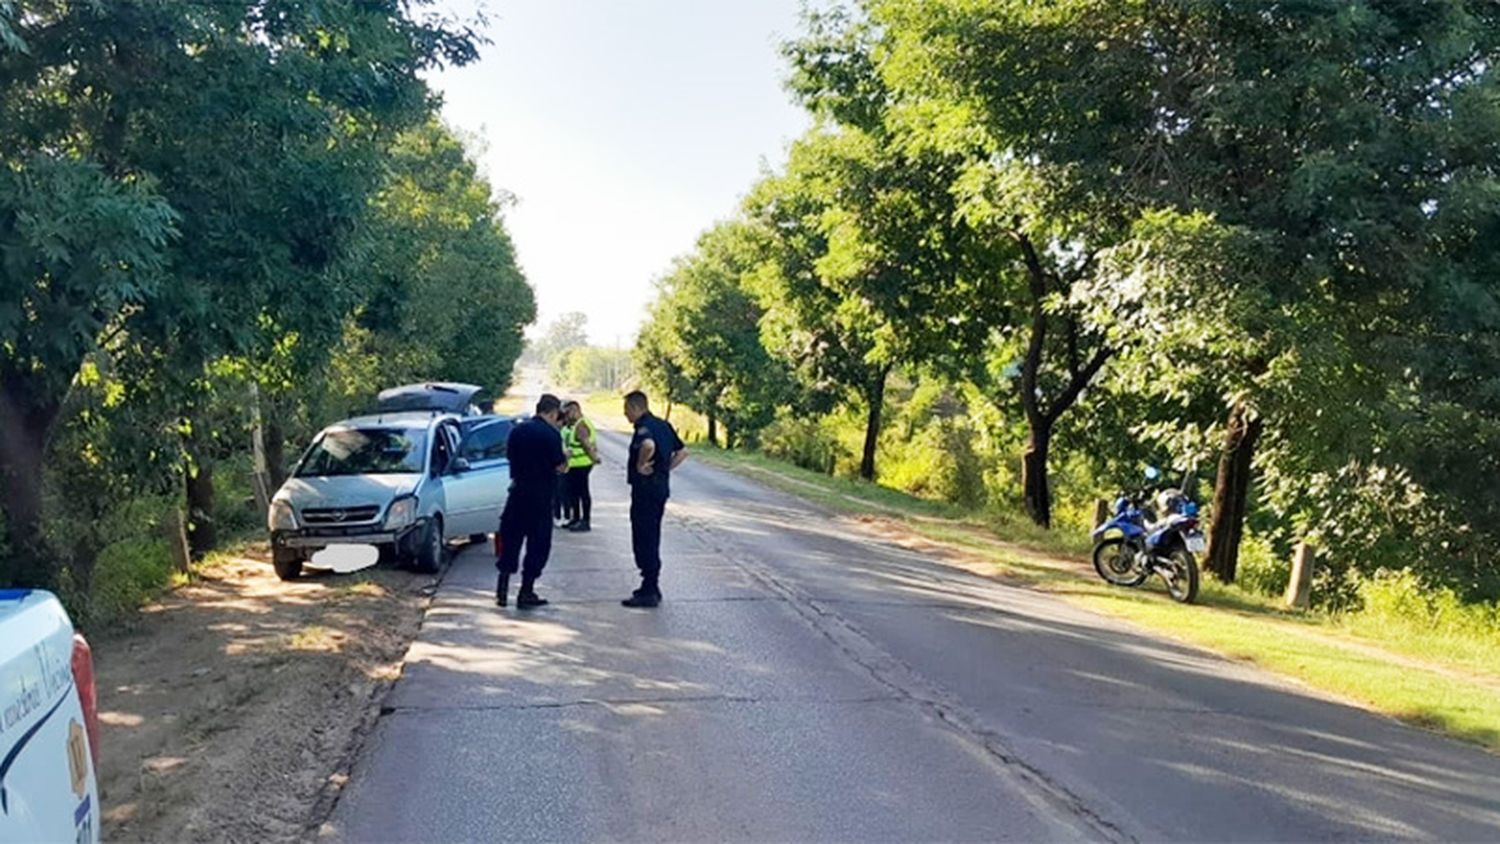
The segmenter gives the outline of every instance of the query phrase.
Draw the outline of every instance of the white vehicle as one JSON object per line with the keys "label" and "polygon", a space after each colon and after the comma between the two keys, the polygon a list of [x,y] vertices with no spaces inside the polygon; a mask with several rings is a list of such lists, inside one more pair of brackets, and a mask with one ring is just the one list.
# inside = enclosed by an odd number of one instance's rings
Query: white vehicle
{"label": "white vehicle", "polygon": [[438,409],[380,413],[342,421],[320,432],[289,478],[273,498],[268,516],[274,567],[281,579],[295,579],[315,552],[336,545],[366,545],[378,547],[384,556],[431,573],[440,569],[448,540],[482,541],[486,534],[496,530],[510,481],[506,442],[515,419],[496,416],[463,415]]}
{"label": "white vehicle", "polygon": [[38,590],[0,590],[0,842],[98,842],[100,831],[100,812],[96,773],[98,746],[98,716],[91,651],[83,637],[75,632],[66,611],[52,594]]}

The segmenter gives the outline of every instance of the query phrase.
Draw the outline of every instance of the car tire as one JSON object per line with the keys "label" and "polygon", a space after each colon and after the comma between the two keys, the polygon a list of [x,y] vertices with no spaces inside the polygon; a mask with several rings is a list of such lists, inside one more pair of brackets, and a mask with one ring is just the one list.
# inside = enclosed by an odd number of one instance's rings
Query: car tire
{"label": "car tire", "polygon": [[292,549],[273,549],[272,557],[273,567],[278,577],[284,581],[294,581],[301,575],[304,560],[300,552]]}
{"label": "car tire", "polygon": [[420,573],[435,574],[440,570],[444,559],[446,548],[443,537],[443,528],[441,516],[433,516],[424,527],[413,559],[414,569]]}

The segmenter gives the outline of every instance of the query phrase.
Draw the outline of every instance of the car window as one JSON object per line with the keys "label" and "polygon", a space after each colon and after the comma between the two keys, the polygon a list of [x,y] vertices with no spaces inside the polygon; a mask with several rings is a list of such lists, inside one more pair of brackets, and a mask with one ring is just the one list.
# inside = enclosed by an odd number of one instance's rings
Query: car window
{"label": "car window", "polygon": [[432,471],[439,473],[445,471],[449,464],[453,451],[452,436],[449,424],[442,424],[436,430],[436,436],[434,443],[432,462]]}
{"label": "car window", "polygon": [[407,429],[337,429],[326,432],[312,447],[296,473],[300,477],[417,473],[422,471],[425,437],[424,431]]}
{"label": "car window", "polygon": [[512,420],[496,418],[465,426],[468,430],[459,454],[472,463],[506,458],[506,446],[508,437],[513,425]]}

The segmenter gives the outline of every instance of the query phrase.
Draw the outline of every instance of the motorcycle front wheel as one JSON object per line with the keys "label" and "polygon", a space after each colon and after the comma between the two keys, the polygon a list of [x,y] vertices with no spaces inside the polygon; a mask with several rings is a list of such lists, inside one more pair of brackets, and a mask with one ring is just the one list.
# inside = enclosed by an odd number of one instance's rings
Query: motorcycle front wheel
{"label": "motorcycle front wheel", "polygon": [[1135,564],[1134,551],[1121,537],[1111,537],[1101,540],[1095,547],[1093,553],[1093,563],[1096,571],[1103,580],[1114,585],[1129,587],[1139,586],[1149,574],[1140,571]]}
{"label": "motorcycle front wheel", "polygon": [[1167,587],[1170,596],[1177,602],[1186,604],[1193,603],[1197,597],[1199,586],[1199,572],[1195,557],[1188,551],[1179,547],[1168,559],[1168,564],[1159,571]]}

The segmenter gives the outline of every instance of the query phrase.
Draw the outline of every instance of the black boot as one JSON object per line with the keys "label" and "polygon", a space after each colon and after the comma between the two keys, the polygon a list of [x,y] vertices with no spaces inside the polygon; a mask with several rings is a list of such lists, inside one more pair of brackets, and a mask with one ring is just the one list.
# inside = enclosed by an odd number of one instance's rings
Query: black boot
{"label": "black boot", "polygon": [[506,607],[508,598],[508,587],[510,575],[502,572],[498,577],[496,591],[496,605],[500,607]]}
{"label": "black boot", "polygon": [[567,529],[573,532],[587,532],[591,531],[591,526],[589,520],[585,519],[570,524]]}
{"label": "black boot", "polygon": [[534,589],[534,579],[524,577],[516,601],[517,609],[530,609],[548,605],[549,601],[537,595]]}
{"label": "black boot", "polygon": [[634,591],[631,597],[621,602],[623,606],[634,608],[654,608],[660,605],[661,593],[655,584],[644,583],[641,587]]}

